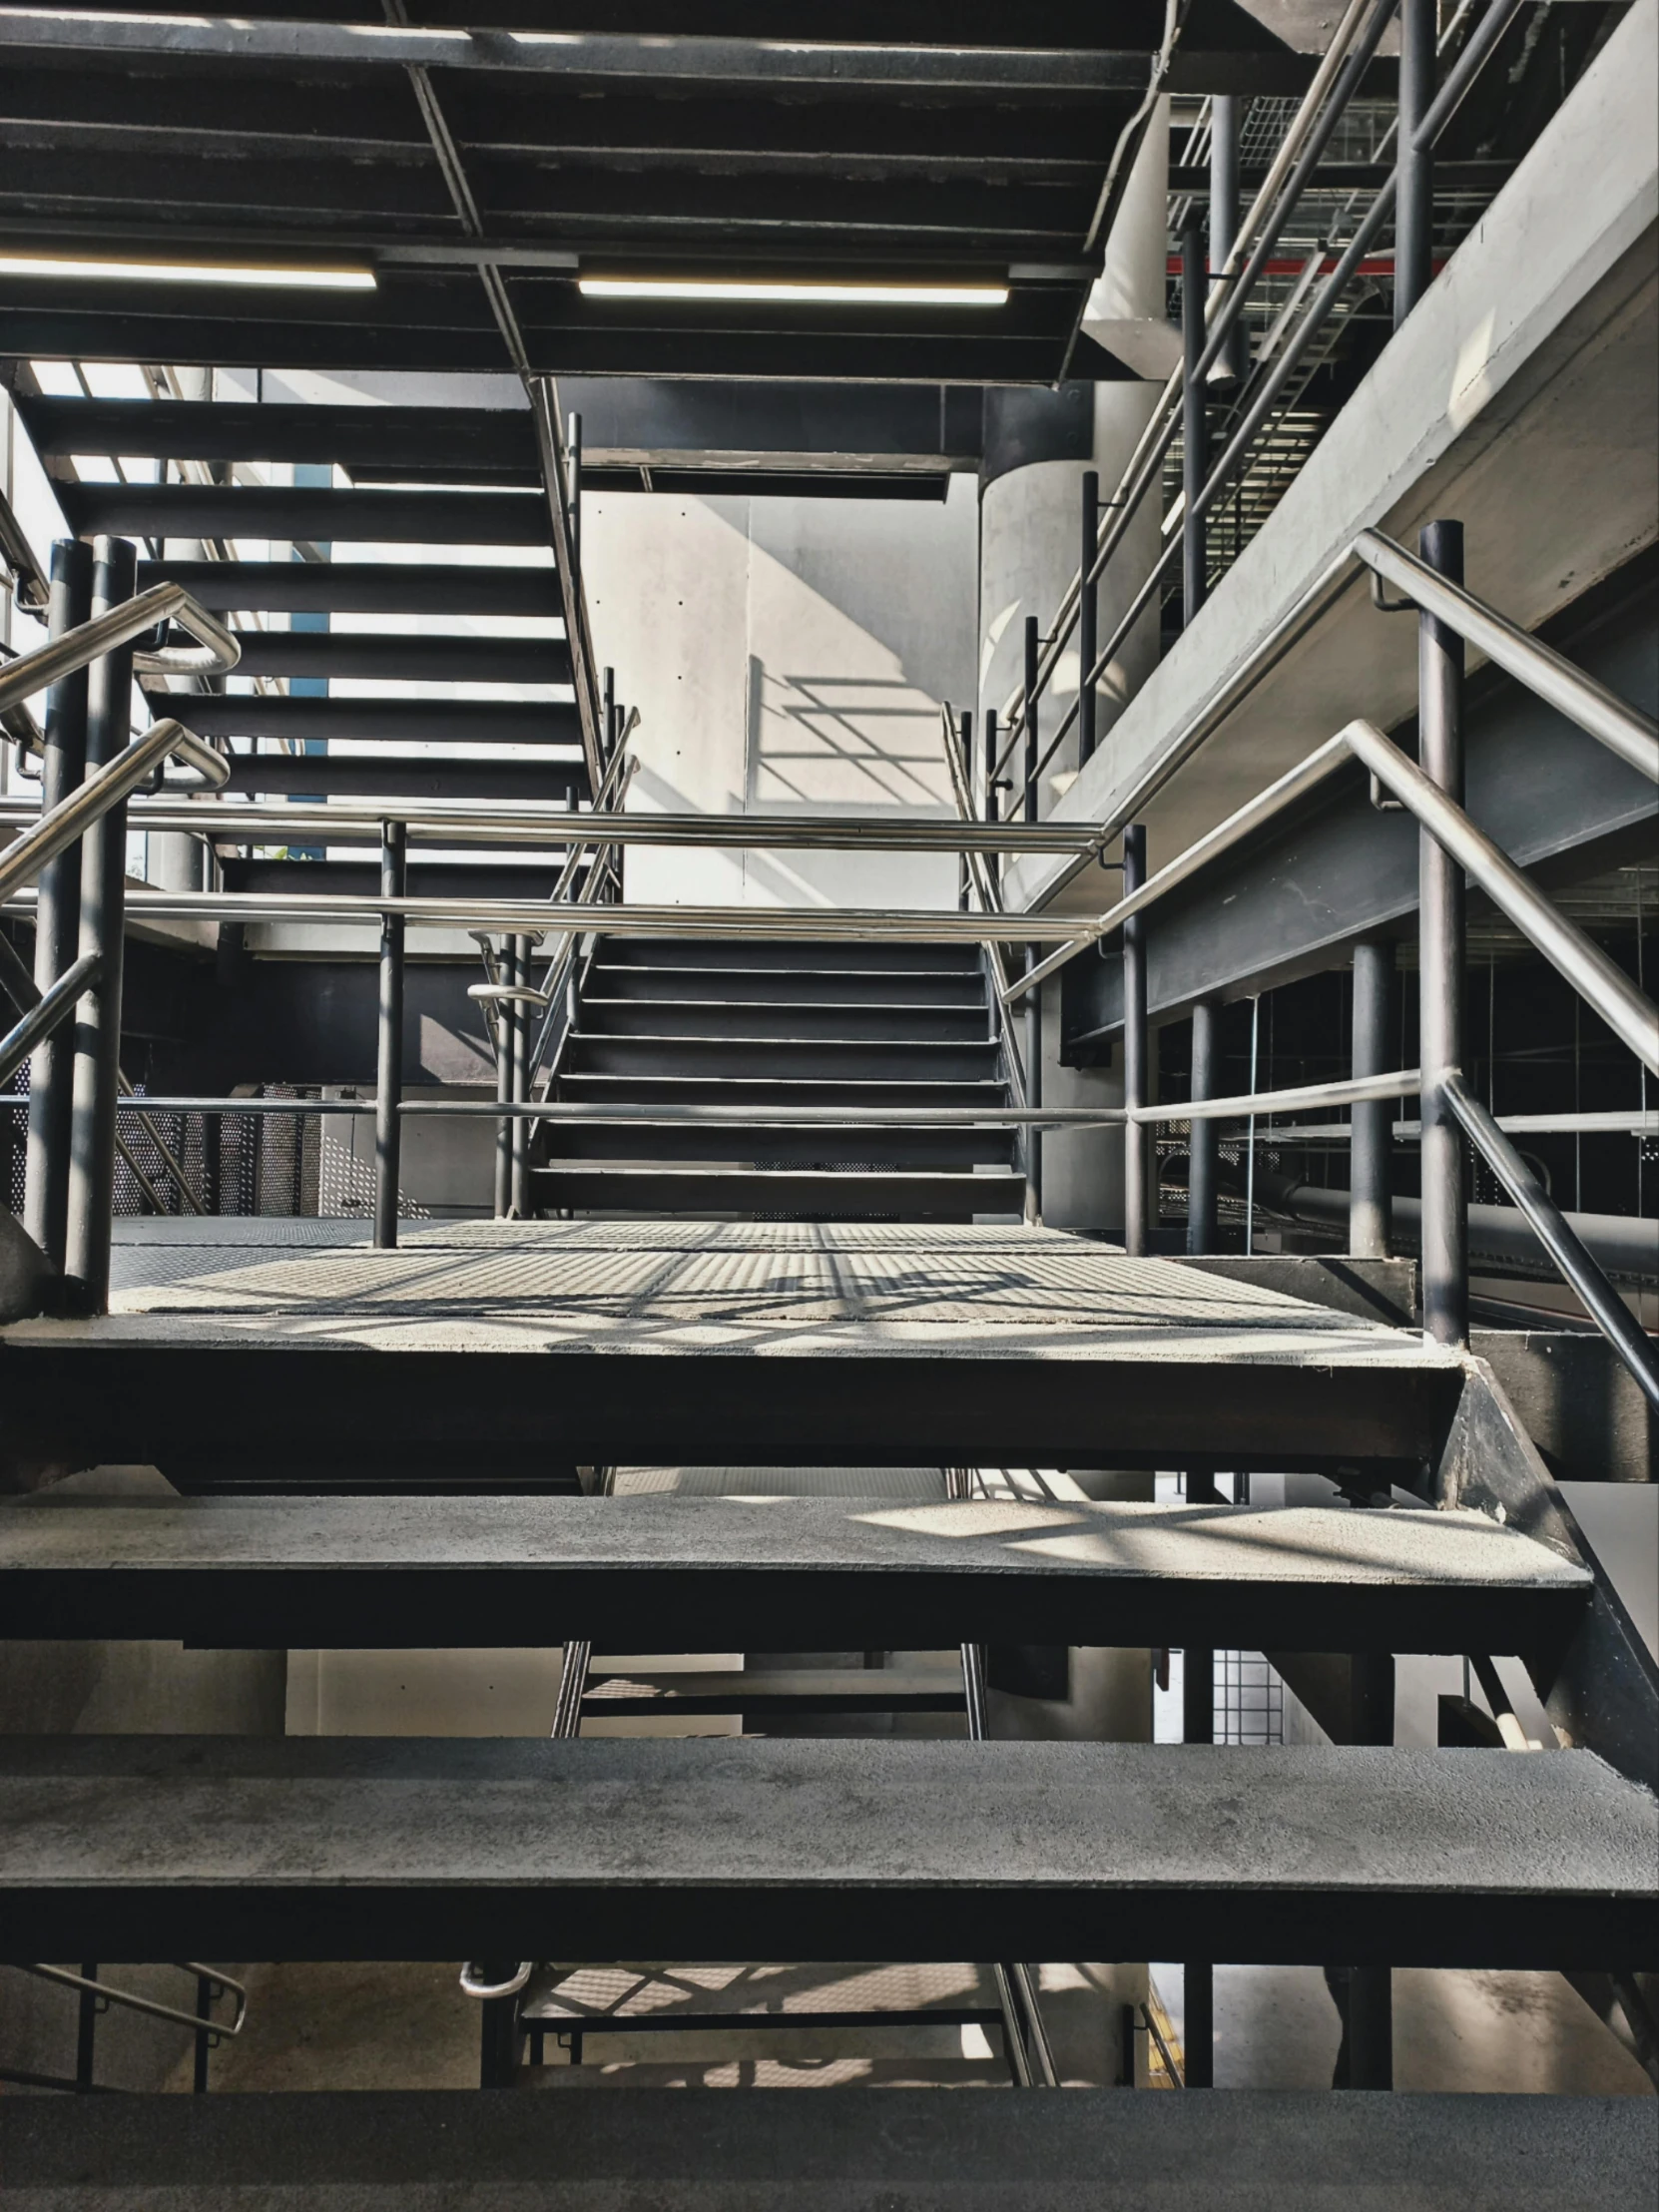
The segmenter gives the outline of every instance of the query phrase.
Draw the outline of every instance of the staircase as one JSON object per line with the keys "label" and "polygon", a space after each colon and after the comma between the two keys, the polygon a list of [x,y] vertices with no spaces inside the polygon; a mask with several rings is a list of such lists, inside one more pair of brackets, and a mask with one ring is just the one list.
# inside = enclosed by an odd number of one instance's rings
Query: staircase
{"label": "staircase", "polygon": [[[47,397],[20,389],[16,401],[73,531],[143,540],[137,587],[177,580],[210,610],[234,617],[251,690],[197,689],[185,711],[163,678],[147,680],[153,704],[233,753],[229,793],[269,802],[413,800],[580,803],[594,780],[577,705],[545,695],[572,686],[572,653],[530,411]],[[314,856],[225,856],[222,887],[232,891],[363,891],[375,886],[368,862]],[[411,894],[547,896],[562,858],[555,850],[532,865],[424,862],[416,847],[407,874]],[[70,456],[103,456],[123,478],[133,461],[155,460],[167,482],[83,482],[68,471]],[[288,558],[239,558],[239,549],[273,541],[293,548]],[[265,463],[313,482],[249,481]]]}
{"label": "staircase", "polygon": [[[553,1066],[549,1095],[567,1104],[632,1108],[638,1121],[542,1124],[532,1183],[538,1212],[626,1212],[830,1220],[967,1221],[1020,1215],[1026,1196],[1018,1133],[1006,1126],[886,1125],[858,1113],[881,1108],[1005,1109],[1011,1100],[981,955],[974,947],[601,937],[581,979],[573,1018]],[[712,1108],[705,1123],[651,1123],[651,1107]],[[807,1108],[845,1117],[814,1127],[767,1119]]]}

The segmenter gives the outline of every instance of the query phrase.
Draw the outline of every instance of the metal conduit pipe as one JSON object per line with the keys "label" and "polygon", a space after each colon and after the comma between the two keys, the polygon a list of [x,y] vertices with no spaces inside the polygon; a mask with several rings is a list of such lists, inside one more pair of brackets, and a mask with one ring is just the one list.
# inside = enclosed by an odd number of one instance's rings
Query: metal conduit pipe
{"label": "metal conduit pipe", "polygon": [[[1569,1213],[1562,1216],[1569,1229],[1604,1273],[1617,1280],[1649,1287],[1659,1282],[1659,1247],[1651,1220],[1613,1215]],[[1347,1236],[1352,1193],[1345,1187],[1316,1185],[1257,1166],[1256,1195],[1258,1205],[1291,1220]],[[1469,1260],[1508,1265],[1519,1263],[1548,1272],[1541,1245],[1524,1214],[1514,1206],[1473,1204],[1467,1208]],[[1391,1243],[1399,1253],[1415,1255],[1420,1243],[1420,1201],[1396,1195],[1392,1199]],[[1283,1132],[1281,1140],[1288,1150],[1294,1142],[1294,1132]]]}

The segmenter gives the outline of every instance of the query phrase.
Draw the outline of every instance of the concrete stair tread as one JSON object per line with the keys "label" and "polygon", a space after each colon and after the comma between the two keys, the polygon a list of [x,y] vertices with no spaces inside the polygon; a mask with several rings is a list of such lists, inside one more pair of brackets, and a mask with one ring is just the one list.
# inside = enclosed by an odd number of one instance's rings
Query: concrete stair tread
{"label": "concrete stair tread", "polygon": [[964,1641],[1182,1644],[1189,1639],[1278,1649],[1516,1650],[1573,1626],[1588,1597],[1587,1570],[1477,1512],[1458,1510],[981,1501],[918,1503],[804,1496],[764,1507],[719,1496],[503,1497],[101,1499],[45,1493],[0,1507],[0,1609],[13,1636],[158,1637],[208,1643],[385,1647],[427,1642],[436,1616],[451,1643],[545,1645],[578,1634],[599,1645],[637,1637],[642,1604],[669,1647],[697,1651],[711,1617],[749,1649],[945,1649]]}
{"label": "concrete stair tread", "polygon": [[735,2025],[803,2025],[809,2022],[876,2021],[898,2013],[1000,2019],[994,1982],[986,1965],[968,1962],[906,1963],[879,1962],[710,1964],[631,1962],[616,1963],[552,1962],[539,1966],[522,1994],[521,2017],[549,2024],[578,2020],[590,2028],[612,2021],[634,2033],[643,2028],[671,2031],[691,2022],[731,2021]]}
{"label": "concrete stair tread", "polygon": [[0,2101],[0,2156],[17,2212],[152,2212],[164,2198],[169,2212],[358,2212],[383,2198],[413,2212],[768,2212],[786,2196],[819,2212],[959,2212],[976,2198],[1002,2212],[1255,2212],[1272,2203],[1304,2212],[1348,2212],[1368,2201],[1405,2212],[1594,2212],[1646,2200],[1659,2147],[1656,2099],[1527,2095],[1334,2095],[1328,2091],[1224,2092],[1192,2097],[1084,2088],[1053,2096],[942,2096],[934,2089],[887,2088],[873,2098],[760,2089],[706,2096],[627,2089],[587,2098],[576,2085],[556,2100],[470,2091],[381,2091],[230,2096],[8,2097]]}
{"label": "concrete stair tread", "polygon": [[1202,1955],[1241,1963],[1346,1961],[1504,1967],[1645,1968],[1659,1961],[1652,1897],[1659,1814],[1654,1798],[1587,1753],[926,1741],[376,1739],[81,1736],[0,1741],[0,1957],[442,1958],[553,1954],[577,1924],[595,1955],[1009,1957]]}

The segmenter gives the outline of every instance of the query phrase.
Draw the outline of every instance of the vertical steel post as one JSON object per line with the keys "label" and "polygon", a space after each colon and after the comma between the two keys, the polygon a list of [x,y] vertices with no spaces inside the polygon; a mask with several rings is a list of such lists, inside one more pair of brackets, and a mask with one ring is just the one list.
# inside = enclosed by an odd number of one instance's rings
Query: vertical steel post
{"label": "vertical steel post", "polygon": [[[512,1155],[511,1203],[518,1220],[529,1218],[529,1173],[530,1121],[520,1116],[512,1119],[511,1151]],[[530,1011],[526,1004],[513,1005],[511,1092],[514,1102],[524,1102],[529,1096]],[[511,964],[514,986],[523,990],[531,985],[532,949],[528,935],[514,937]]]}
{"label": "vertical steel post", "polygon": [[[997,709],[987,708],[984,719],[985,755],[985,788],[984,801],[985,819],[988,824],[996,824],[1000,818],[997,769],[999,730]],[[994,891],[1000,891],[1001,862],[999,854],[988,854],[987,859],[987,875]]]}
{"label": "vertical steel post", "polygon": [[[1237,96],[1215,95],[1211,102],[1211,139],[1208,266],[1212,280],[1224,269],[1237,235],[1240,209],[1240,166],[1241,102]],[[1247,326],[1242,314],[1236,318],[1216,370],[1232,384],[1241,381],[1248,371],[1250,352]]]}
{"label": "vertical steel post", "polygon": [[1081,477],[1081,544],[1080,548],[1078,760],[1080,768],[1088,764],[1097,743],[1097,694],[1091,675],[1098,653],[1099,580],[1092,573],[1098,549],[1099,473],[1091,468]]}
{"label": "vertical steel post", "polygon": [[[35,1052],[31,1066],[27,1144],[25,1228],[57,1272],[64,1266],[74,1052],[72,1027],[62,1027]],[[81,852],[73,845],[45,866],[38,879],[34,979],[43,994],[78,955]],[[60,804],[82,783],[86,763],[88,675],[84,669],[51,688],[46,703],[41,789],[42,812]],[[53,544],[48,634],[55,638],[86,621],[91,614],[93,573],[91,548],[70,538]]]}
{"label": "vertical steel post", "polygon": [[568,470],[569,539],[572,571],[571,605],[566,608],[567,625],[578,621],[582,590],[582,556],[581,503],[583,466],[581,413],[572,411],[568,419],[567,460]]}
{"label": "vertical steel post", "polygon": [[[1419,833],[1419,1051],[1421,1123],[1421,1292],[1424,1333],[1435,1343],[1461,1344],[1467,1335],[1467,1236],[1465,1162],[1460,1128],[1442,1099],[1443,1078],[1461,1068],[1465,950],[1465,892],[1463,872],[1424,829]],[[1457,634],[1426,613],[1419,615],[1419,765],[1432,782],[1460,806],[1463,800],[1462,691],[1465,646]],[[1418,553],[1426,565],[1456,584],[1463,578],[1463,525],[1438,520],[1421,531]]]}
{"label": "vertical steel post", "polygon": [[[1130,1110],[1148,1105],[1149,1050],[1144,918],[1138,913],[1130,916],[1123,928],[1124,1104]],[[1131,1118],[1124,1123],[1124,1177],[1125,1251],[1132,1256],[1145,1256],[1150,1248],[1149,1134],[1146,1125]],[[1123,885],[1126,894],[1140,888],[1146,877],[1146,833],[1144,824],[1127,826],[1122,835]]]}
{"label": "vertical steel post", "polygon": [[603,729],[603,754],[607,763],[615,750],[618,733],[618,719],[615,668],[607,665],[602,671]]}
{"label": "vertical steel post", "polygon": [[1183,395],[1183,627],[1190,625],[1203,605],[1207,588],[1206,520],[1195,511],[1209,469],[1207,397],[1204,378],[1195,373],[1206,342],[1205,310],[1208,284],[1203,228],[1194,220],[1184,230],[1182,244],[1183,332],[1185,375]]}
{"label": "vertical steel post", "polygon": [[1040,633],[1038,617],[1027,616],[1024,629],[1024,797],[1023,820],[1034,824],[1038,819],[1037,772],[1040,722],[1038,692],[1038,676]]}
{"label": "vertical steel post", "polygon": [[1428,287],[1432,274],[1433,160],[1431,149],[1414,145],[1416,134],[1433,98],[1436,69],[1437,0],[1401,0],[1396,177],[1393,324],[1398,329]]}
{"label": "vertical steel post", "polygon": [[[401,915],[382,915],[380,951],[375,1126],[374,1248],[390,1250],[397,1245],[401,1134],[400,1111],[404,1015],[405,921]],[[382,825],[380,896],[402,898],[406,893],[407,826],[389,822]]]}
{"label": "vertical steel post", "polygon": [[[1217,1196],[1219,1145],[1218,1125],[1212,1120],[1194,1121],[1190,1124],[1187,1253],[1196,1256],[1215,1252],[1217,1241]],[[1193,1009],[1191,1097],[1195,1102],[1219,1096],[1219,1008],[1213,1000],[1198,1001]]]}
{"label": "vertical steel post", "polygon": [[[495,1001],[489,1028],[495,1047],[495,1093],[498,1106],[511,1102],[514,1028],[512,1006],[504,1001]],[[504,1114],[497,1118],[493,1184],[493,1213],[496,1220],[506,1219],[512,1203],[512,1117]],[[499,966],[492,958],[485,962],[492,979],[511,982],[510,940],[504,939]]]}
{"label": "vertical steel post", "polygon": [[[1214,1970],[1212,1961],[1190,1959],[1184,1962],[1184,2007],[1185,2083],[1188,2088],[1209,2088],[1214,2084]],[[1183,1655],[1183,1743],[1206,1746],[1215,1742],[1214,1648],[1187,1646]],[[1189,1503],[1218,1503],[1220,1493],[1211,1467],[1188,1467],[1185,1494]]]}
{"label": "vertical steel post", "polygon": [[[1391,1969],[1385,1965],[1353,1968],[1349,1984],[1348,2045],[1348,2087],[1358,2090],[1388,2090],[1393,2087],[1392,2048]],[[1395,1674],[1393,1655],[1385,1652],[1356,1652],[1351,1659],[1351,1741],[1360,1745],[1391,1746],[1394,1740]]]}
{"label": "vertical steel post", "polygon": [[[120,1072],[120,1033],[123,992],[126,806],[109,809],[82,840],[79,951],[103,956],[101,984],[82,998],[76,1019],[64,1275],[78,1284],[77,1302],[88,1312],[103,1313],[108,1303]],[[120,756],[131,740],[134,647],[130,642],[91,665],[87,693],[87,767],[92,770]],[[136,583],[137,551],[130,541],[100,537],[94,544],[93,613],[101,613],[132,598]]]}
{"label": "vertical steel post", "polygon": [[[1357,1103],[1352,1109],[1350,1251],[1355,1257],[1387,1257],[1391,1225],[1391,1162],[1393,1101]],[[1356,945],[1353,958],[1352,1073],[1356,1078],[1386,1072],[1395,1053],[1391,1021],[1394,950],[1391,940],[1366,940]]]}
{"label": "vertical steel post", "polygon": [[[966,795],[966,802],[970,819],[973,812],[974,761],[973,740],[973,714],[965,710],[960,718],[959,739],[959,752]],[[970,908],[970,888],[972,874],[967,853],[959,855],[958,886],[958,910],[965,912]]]}
{"label": "vertical steel post", "polygon": [[[1043,1087],[1042,1010],[1043,985],[1039,984],[1025,993],[1026,1083],[1028,1105],[1034,1109],[1041,1106]],[[1034,1223],[1040,1223],[1042,1214],[1042,1131],[1036,1124],[1029,1124],[1026,1133],[1026,1167],[1029,1216]],[[1041,946],[1027,946],[1027,969],[1034,967],[1042,956]]]}

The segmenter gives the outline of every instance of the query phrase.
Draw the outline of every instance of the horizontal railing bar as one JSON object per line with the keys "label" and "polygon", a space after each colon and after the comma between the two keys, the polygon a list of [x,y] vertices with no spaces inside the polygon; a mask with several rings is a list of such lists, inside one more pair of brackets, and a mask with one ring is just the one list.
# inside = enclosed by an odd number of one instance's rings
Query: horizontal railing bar
{"label": "horizontal railing bar", "polygon": [[1480,1153],[1518,1210],[1523,1213],[1552,1261],[1651,1402],[1659,1407],[1659,1359],[1646,1335],[1535,1176],[1483,1106],[1469,1092],[1455,1071],[1440,1083],[1440,1094],[1471,1144]]}
{"label": "horizontal railing bar", "polygon": [[0,1040],[0,1084],[7,1083],[20,1065],[68,1018],[82,995],[100,982],[105,967],[102,953],[95,951],[83,954],[63,972]]}
{"label": "horizontal railing bar", "polygon": [[1343,738],[1362,762],[1402,802],[1470,879],[1572,985],[1613,1032],[1652,1072],[1659,1073],[1659,1007],[1633,984],[1605,951],[1564,915],[1431,780],[1374,725],[1359,718],[1346,727]]}
{"label": "horizontal railing bar", "polygon": [[1091,923],[1075,929],[1069,941],[1004,987],[1000,995],[1005,1005],[1040,984],[1079,953],[1121,927],[1122,923],[1181,883],[1259,828],[1329,775],[1348,757],[1345,741],[1339,734],[1233,814]]}
{"label": "horizontal railing bar", "polygon": [[1366,530],[1354,543],[1360,559],[1553,708],[1652,781],[1659,782],[1659,725],[1535,638],[1435,572],[1381,532]]}
{"label": "horizontal railing bar", "polygon": [[[1659,1110],[1643,1111],[1516,1115],[1493,1116],[1498,1127],[1508,1135],[1549,1134],[1582,1134],[1625,1136],[1659,1136]],[[1258,1142],[1287,1143],[1303,1140],[1346,1141],[1352,1137],[1352,1124],[1344,1122],[1326,1122],[1310,1124],[1284,1124],[1257,1131]],[[1420,1138],[1420,1120],[1404,1119],[1392,1122],[1390,1133],[1395,1140],[1410,1142]]]}
{"label": "horizontal railing bar", "polygon": [[[795,1127],[824,1125],[935,1128],[1023,1126],[1116,1126],[1127,1118],[1122,1107],[1063,1108],[979,1107],[772,1107],[599,1104],[528,1100],[521,1101],[404,1099],[397,1111],[415,1117],[503,1119],[520,1118],[571,1125]],[[371,1116],[375,1111],[373,1098],[349,1100],[152,1097],[120,1102],[121,1112],[287,1115],[312,1113]]]}
{"label": "horizontal railing bar", "polygon": [[[782,817],[580,813],[548,807],[468,807],[417,803],[281,808],[243,806],[232,800],[175,803],[135,801],[128,817],[134,829],[199,834],[225,841],[378,841],[381,824],[406,824],[412,842],[511,842],[552,835],[561,843],[577,838],[628,846],[680,845],[717,848],[901,849],[1015,853],[1021,851],[1092,855],[1100,849],[1103,835],[1088,824],[1002,824],[879,817],[832,820]],[[37,812],[25,799],[0,799],[0,826],[34,819]]]}
{"label": "horizontal railing bar", "polygon": [[55,808],[38,818],[35,827],[0,851],[0,901],[6,900],[128,795],[163,759],[176,754],[221,786],[230,776],[228,764],[181,724],[170,718],[160,721],[92,775]]}
{"label": "horizontal railing bar", "polygon": [[[375,923],[384,915],[400,916],[415,926],[468,929],[482,927],[514,933],[530,931],[733,939],[750,937],[789,941],[882,941],[952,944],[991,940],[1021,944],[1060,939],[1076,932],[1076,918],[895,909],[724,907],[677,905],[602,905],[520,899],[354,896],[341,893],[247,893],[128,890],[125,904],[132,920]],[[13,911],[32,911],[33,896],[24,894],[6,902]]]}
{"label": "horizontal railing bar", "polygon": [[1197,1120],[1215,1120],[1296,1111],[1304,1108],[1386,1100],[1414,1094],[1419,1088],[1419,1070],[1411,1069],[1268,1092],[1134,1109],[1128,1117],[1137,1123],[1154,1125]]}
{"label": "horizontal railing bar", "polygon": [[199,647],[135,655],[134,668],[149,673],[177,674],[228,673],[237,667],[242,650],[234,633],[199,605],[181,585],[161,583],[5,664],[0,671],[0,711],[45,689],[147,631],[171,619],[202,640]]}

